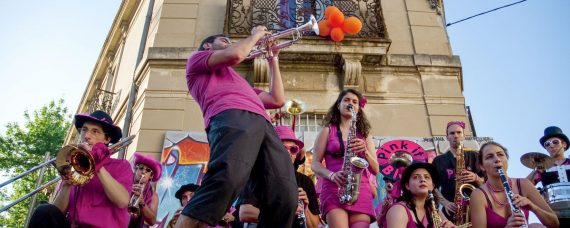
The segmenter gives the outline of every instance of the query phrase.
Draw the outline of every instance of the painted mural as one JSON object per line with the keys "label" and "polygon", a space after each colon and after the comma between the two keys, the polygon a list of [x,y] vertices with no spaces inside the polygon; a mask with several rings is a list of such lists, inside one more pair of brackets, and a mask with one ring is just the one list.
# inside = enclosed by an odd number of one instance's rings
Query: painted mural
{"label": "painted mural", "polygon": [[205,172],[207,163],[209,159],[210,151],[205,132],[182,132],[170,131],[166,133],[163,146],[161,161],[163,171],[162,176],[157,185],[157,190],[159,201],[157,216],[157,227],[165,227],[172,217],[174,212],[181,207],[179,200],[175,198],[174,194],[182,185],[190,183],[200,183]]}

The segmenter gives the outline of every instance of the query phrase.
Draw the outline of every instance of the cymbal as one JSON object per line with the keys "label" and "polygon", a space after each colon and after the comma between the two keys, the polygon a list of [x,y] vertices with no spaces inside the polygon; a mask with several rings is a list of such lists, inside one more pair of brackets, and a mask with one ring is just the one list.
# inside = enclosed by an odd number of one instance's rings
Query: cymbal
{"label": "cymbal", "polygon": [[545,154],[537,152],[528,152],[521,156],[520,160],[523,165],[529,168],[533,169],[537,168],[542,169],[547,169],[555,165],[555,160],[549,156]]}

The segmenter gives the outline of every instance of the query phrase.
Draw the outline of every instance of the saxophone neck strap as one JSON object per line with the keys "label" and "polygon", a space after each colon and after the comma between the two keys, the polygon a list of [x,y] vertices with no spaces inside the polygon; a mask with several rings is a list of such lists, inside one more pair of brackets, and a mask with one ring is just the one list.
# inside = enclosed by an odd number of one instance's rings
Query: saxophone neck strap
{"label": "saxophone neck strap", "polygon": [[[340,148],[341,155],[342,153],[343,155],[346,151],[345,150],[345,144],[342,136],[342,132],[340,126],[340,124],[338,123],[336,124],[337,130],[337,134],[339,142]],[[349,143],[348,141],[347,143]]]}

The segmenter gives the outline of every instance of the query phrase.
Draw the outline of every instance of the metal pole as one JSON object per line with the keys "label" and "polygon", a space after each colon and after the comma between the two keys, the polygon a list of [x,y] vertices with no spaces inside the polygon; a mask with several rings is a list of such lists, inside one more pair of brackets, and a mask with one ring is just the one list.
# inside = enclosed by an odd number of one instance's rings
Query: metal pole
{"label": "metal pole", "polygon": [[58,177],[43,185],[39,188],[25,195],[13,202],[5,206],[0,209],[0,213],[1,213],[7,210],[13,206],[24,200],[38,192],[51,185],[55,183],[61,179],[61,177]]}
{"label": "metal pole", "polygon": [[[28,227],[30,219],[32,215],[34,207],[35,207],[37,196],[37,194],[34,194],[31,199],[29,206],[28,213],[26,217],[25,227]],[[35,189],[36,189],[41,186],[41,184],[43,180],[43,176],[45,172],[46,168],[45,166],[41,168],[35,187]],[[44,158],[44,161],[48,161],[50,160],[50,156],[49,152],[46,151]]]}
{"label": "metal pole", "polygon": [[36,170],[46,166],[47,165],[55,161],[56,160],[55,158],[50,160],[49,160],[25,172],[24,172],[17,176],[0,184],[0,188],[4,187],[4,186],[9,184],[17,180],[30,173],[35,171]]}

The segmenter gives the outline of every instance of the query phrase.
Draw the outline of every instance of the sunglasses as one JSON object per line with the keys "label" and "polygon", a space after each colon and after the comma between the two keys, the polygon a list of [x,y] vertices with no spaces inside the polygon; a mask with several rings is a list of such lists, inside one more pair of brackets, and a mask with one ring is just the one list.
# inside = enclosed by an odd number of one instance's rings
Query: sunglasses
{"label": "sunglasses", "polygon": [[139,170],[143,170],[147,172],[148,173],[152,173],[152,169],[149,168],[141,165],[137,165],[136,168]]}
{"label": "sunglasses", "polygon": [[291,145],[293,146],[285,146],[285,147],[290,154],[297,154],[300,150],[299,146],[295,145]]}
{"label": "sunglasses", "polygon": [[550,146],[551,144],[553,145],[557,145],[561,143],[561,140],[557,139],[554,139],[544,142],[543,146],[546,148]]}

